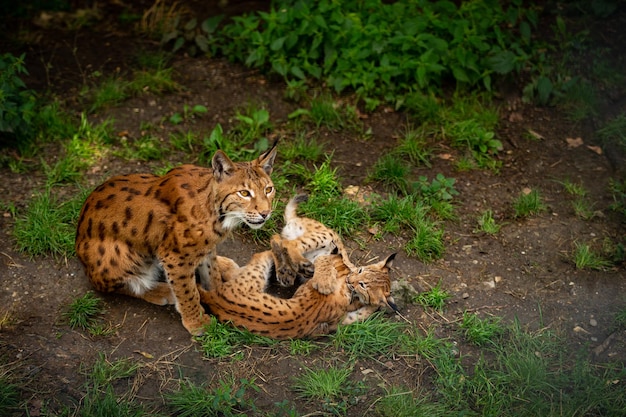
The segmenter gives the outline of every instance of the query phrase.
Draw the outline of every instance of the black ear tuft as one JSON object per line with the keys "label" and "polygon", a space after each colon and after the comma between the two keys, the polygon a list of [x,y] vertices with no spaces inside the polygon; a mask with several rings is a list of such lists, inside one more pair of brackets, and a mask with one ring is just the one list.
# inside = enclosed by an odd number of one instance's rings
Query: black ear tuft
{"label": "black ear tuft", "polygon": [[272,174],[274,161],[277,153],[277,144],[278,140],[276,140],[270,149],[261,155],[257,158],[256,163],[261,166],[268,176]]}
{"label": "black ear tuft", "polygon": [[229,176],[233,174],[235,170],[235,165],[225,153],[221,150],[217,150],[214,155],[212,159],[212,163],[213,173],[215,178],[218,182],[222,180],[225,176]]}
{"label": "black ear tuft", "polygon": [[397,254],[398,253],[392,253],[392,254],[388,256],[384,262],[385,263],[385,267],[390,268],[392,267],[393,261],[395,258]]}

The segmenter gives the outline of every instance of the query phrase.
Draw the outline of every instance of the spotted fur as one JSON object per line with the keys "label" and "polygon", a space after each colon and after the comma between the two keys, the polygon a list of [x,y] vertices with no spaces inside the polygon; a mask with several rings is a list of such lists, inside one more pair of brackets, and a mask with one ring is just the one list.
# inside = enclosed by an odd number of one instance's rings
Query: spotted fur
{"label": "spotted fur", "polygon": [[221,278],[216,262],[216,247],[232,229],[243,223],[254,229],[261,228],[271,214],[275,190],[270,178],[276,153],[275,146],[254,161],[234,163],[220,149],[213,155],[211,168],[185,165],[173,169],[163,176],[147,174],[135,174],[119,176],[109,179],[93,191],[84,204],[79,219],[75,246],[77,255],[84,265],[88,278],[98,291],[127,294],[159,305],[174,304],[181,315],[183,325],[191,334],[199,334],[208,318],[201,304],[195,274],[200,278],[201,287],[206,288],[212,281],[219,282]]}
{"label": "spotted fur", "polygon": [[[390,282],[389,273],[395,254],[378,263],[358,268],[348,261],[345,255],[338,253],[343,246],[334,232],[312,219],[300,218],[299,225],[312,226],[318,240],[311,240],[312,230],[302,230],[298,236],[282,233],[294,239],[285,239],[277,235],[272,238],[272,250],[255,254],[247,265],[241,267],[229,258],[218,257],[218,263],[223,280],[211,286],[211,291],[201,291],[201,300],[219,320],[232,322],[236,326],[245,328],[255,333],[278,339],[301,338],[320,336],[336,330],[338,324],[348,324],[365,319],[381,307],[388,307],[397,310],[390,292]],[[285,245],[291,248],[305,248],[308,259],[299,253],[300,258],[313,263],[313,276],[299,287],[291,298],[286,299],[270,294],[266,290],[272,274],[277,268],[276,260],[287,253]],[[296,221],[295,209],[300,197],[296,197],[287,208],[294,212],[285,215]],[[312,242],[318,242],[318,248]],[[291,227],[287,221],[286,228]]]}

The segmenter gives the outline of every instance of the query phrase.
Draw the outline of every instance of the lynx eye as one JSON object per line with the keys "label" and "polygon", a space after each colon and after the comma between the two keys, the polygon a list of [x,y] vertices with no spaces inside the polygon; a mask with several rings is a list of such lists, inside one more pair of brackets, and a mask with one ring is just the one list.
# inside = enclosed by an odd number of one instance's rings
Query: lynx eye
{"label": "lynx eye", "polygon": [[367,288],[366,284],[362,281],[361,282],[360,280],[359,285],[362,289],[366,289]]}
{"label": "lynx eye", "polygon": [[265,189],[265,193],[268,195],[273,192],[274,188],[275,187],[269,186],[268,185]]}
{"label": "lynx eye", "polygon": [[239,196],[246,198],[251,196],[251,192],[247,190],[242,190],[238,192]]}
{"label": "lynx eye", "polygon": [[357,271],[358,274],[361,274],[363,271],[363,267],[359,267]]}

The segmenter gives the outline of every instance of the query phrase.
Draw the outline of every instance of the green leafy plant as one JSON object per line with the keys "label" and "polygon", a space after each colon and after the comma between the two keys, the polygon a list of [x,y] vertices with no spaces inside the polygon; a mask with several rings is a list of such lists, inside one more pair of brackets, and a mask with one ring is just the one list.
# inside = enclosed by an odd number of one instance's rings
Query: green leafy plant
{"label": "green leafy plant", "polygon": [[200,105],[196,105],[192,106],[185,104],[183,107],[183,114],[176,112],[169,117],[169,122],[175,125],[181,124],[186,121],[192,120],[193,118],[198,117],[208,112],[207,106]]}
{"label": "green leafy plant", "polygon": [[21,77],[28,74],[27,70],[24,63],[25,55],[17,57],[9,53],[0,55],[0,135],[11,137],[18,144],[30,141],[34,136],[32,125],[36,118],[36,100],[35,93],[27,88]]}
{"label": "green leafy plant", "polygon": [[448,178],[439,172],[430,183],[426,176],[420,176],[417,181],[412,184],[413,192],[420,196],[430,207],[431,211],[439,217],[443,219],[450,219],[454,218],[454,207],[452,203],[453,197],[459,194],[454,185],[456,182],[456,178]]}
{"label": "green leafy plant", "polygon": [[[401,101],[401,97],[409,91],[435,89],[447,78],[452,78],[460,85],[482,85],[490,89],[493,73],[506,74],[523,69],[530,56],[531,28],[538,21],[533,9],[523,9],[517,1],[505,8],[498,4],[486,4],[478,2],[463,3],[458,6],[451,2],[430,2],[426,1],[385,3],[379,0],[337,2],[326,0],[312,3],[284,1],[274,3],[270,10],[237,17],[223,27],[220,49],[224,55],[252,67],[268,69],[288,79],[303,80],[308,77],[323,80],[339,92],[349,87],[368,100],[368,107],[376,106],[372,98],[381,97],[390,101]],[[513,26],[515,30],[504,30],[507,25]]]}
{"label": "green leafy plant", "polygon": [[180,15],[176,15],[171,22],[171,26],[163,36],[161,40],[162,45],[172,44],[172,52],[176,52],[184,48],[186,53],[191,56],[195,56],[201,53],[214,53],[216,49],[216,31],[223,17],[222,15],[213,16],[199,23],[197,19],[193,18],[186,22],[183,21]]}

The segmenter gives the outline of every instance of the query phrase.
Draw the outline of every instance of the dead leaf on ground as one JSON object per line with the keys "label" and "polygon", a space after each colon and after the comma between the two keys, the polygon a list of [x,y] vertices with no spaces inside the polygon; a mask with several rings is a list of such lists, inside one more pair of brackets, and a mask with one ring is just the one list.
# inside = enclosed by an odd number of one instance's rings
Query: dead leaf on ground
{"label": "dead leaf on ground", "polygon": [[574,138],[566,138],[566,141],[569,148],[576,148],[580,146],[584,143],[581,137],[578,137]]}
{"label": "dead leaf on ground", "polygon": [[528,129],[527,131],[534,139],[539,140],[543,140],[544,138],[544,136],[537,132],[532,129]]}
{"label": "dead leaf on ground", "polygon": [[596,146],[587,145],[587,148],[595,153],[599,155],[602,155],[603,152],[601,148],[602,147]]}

